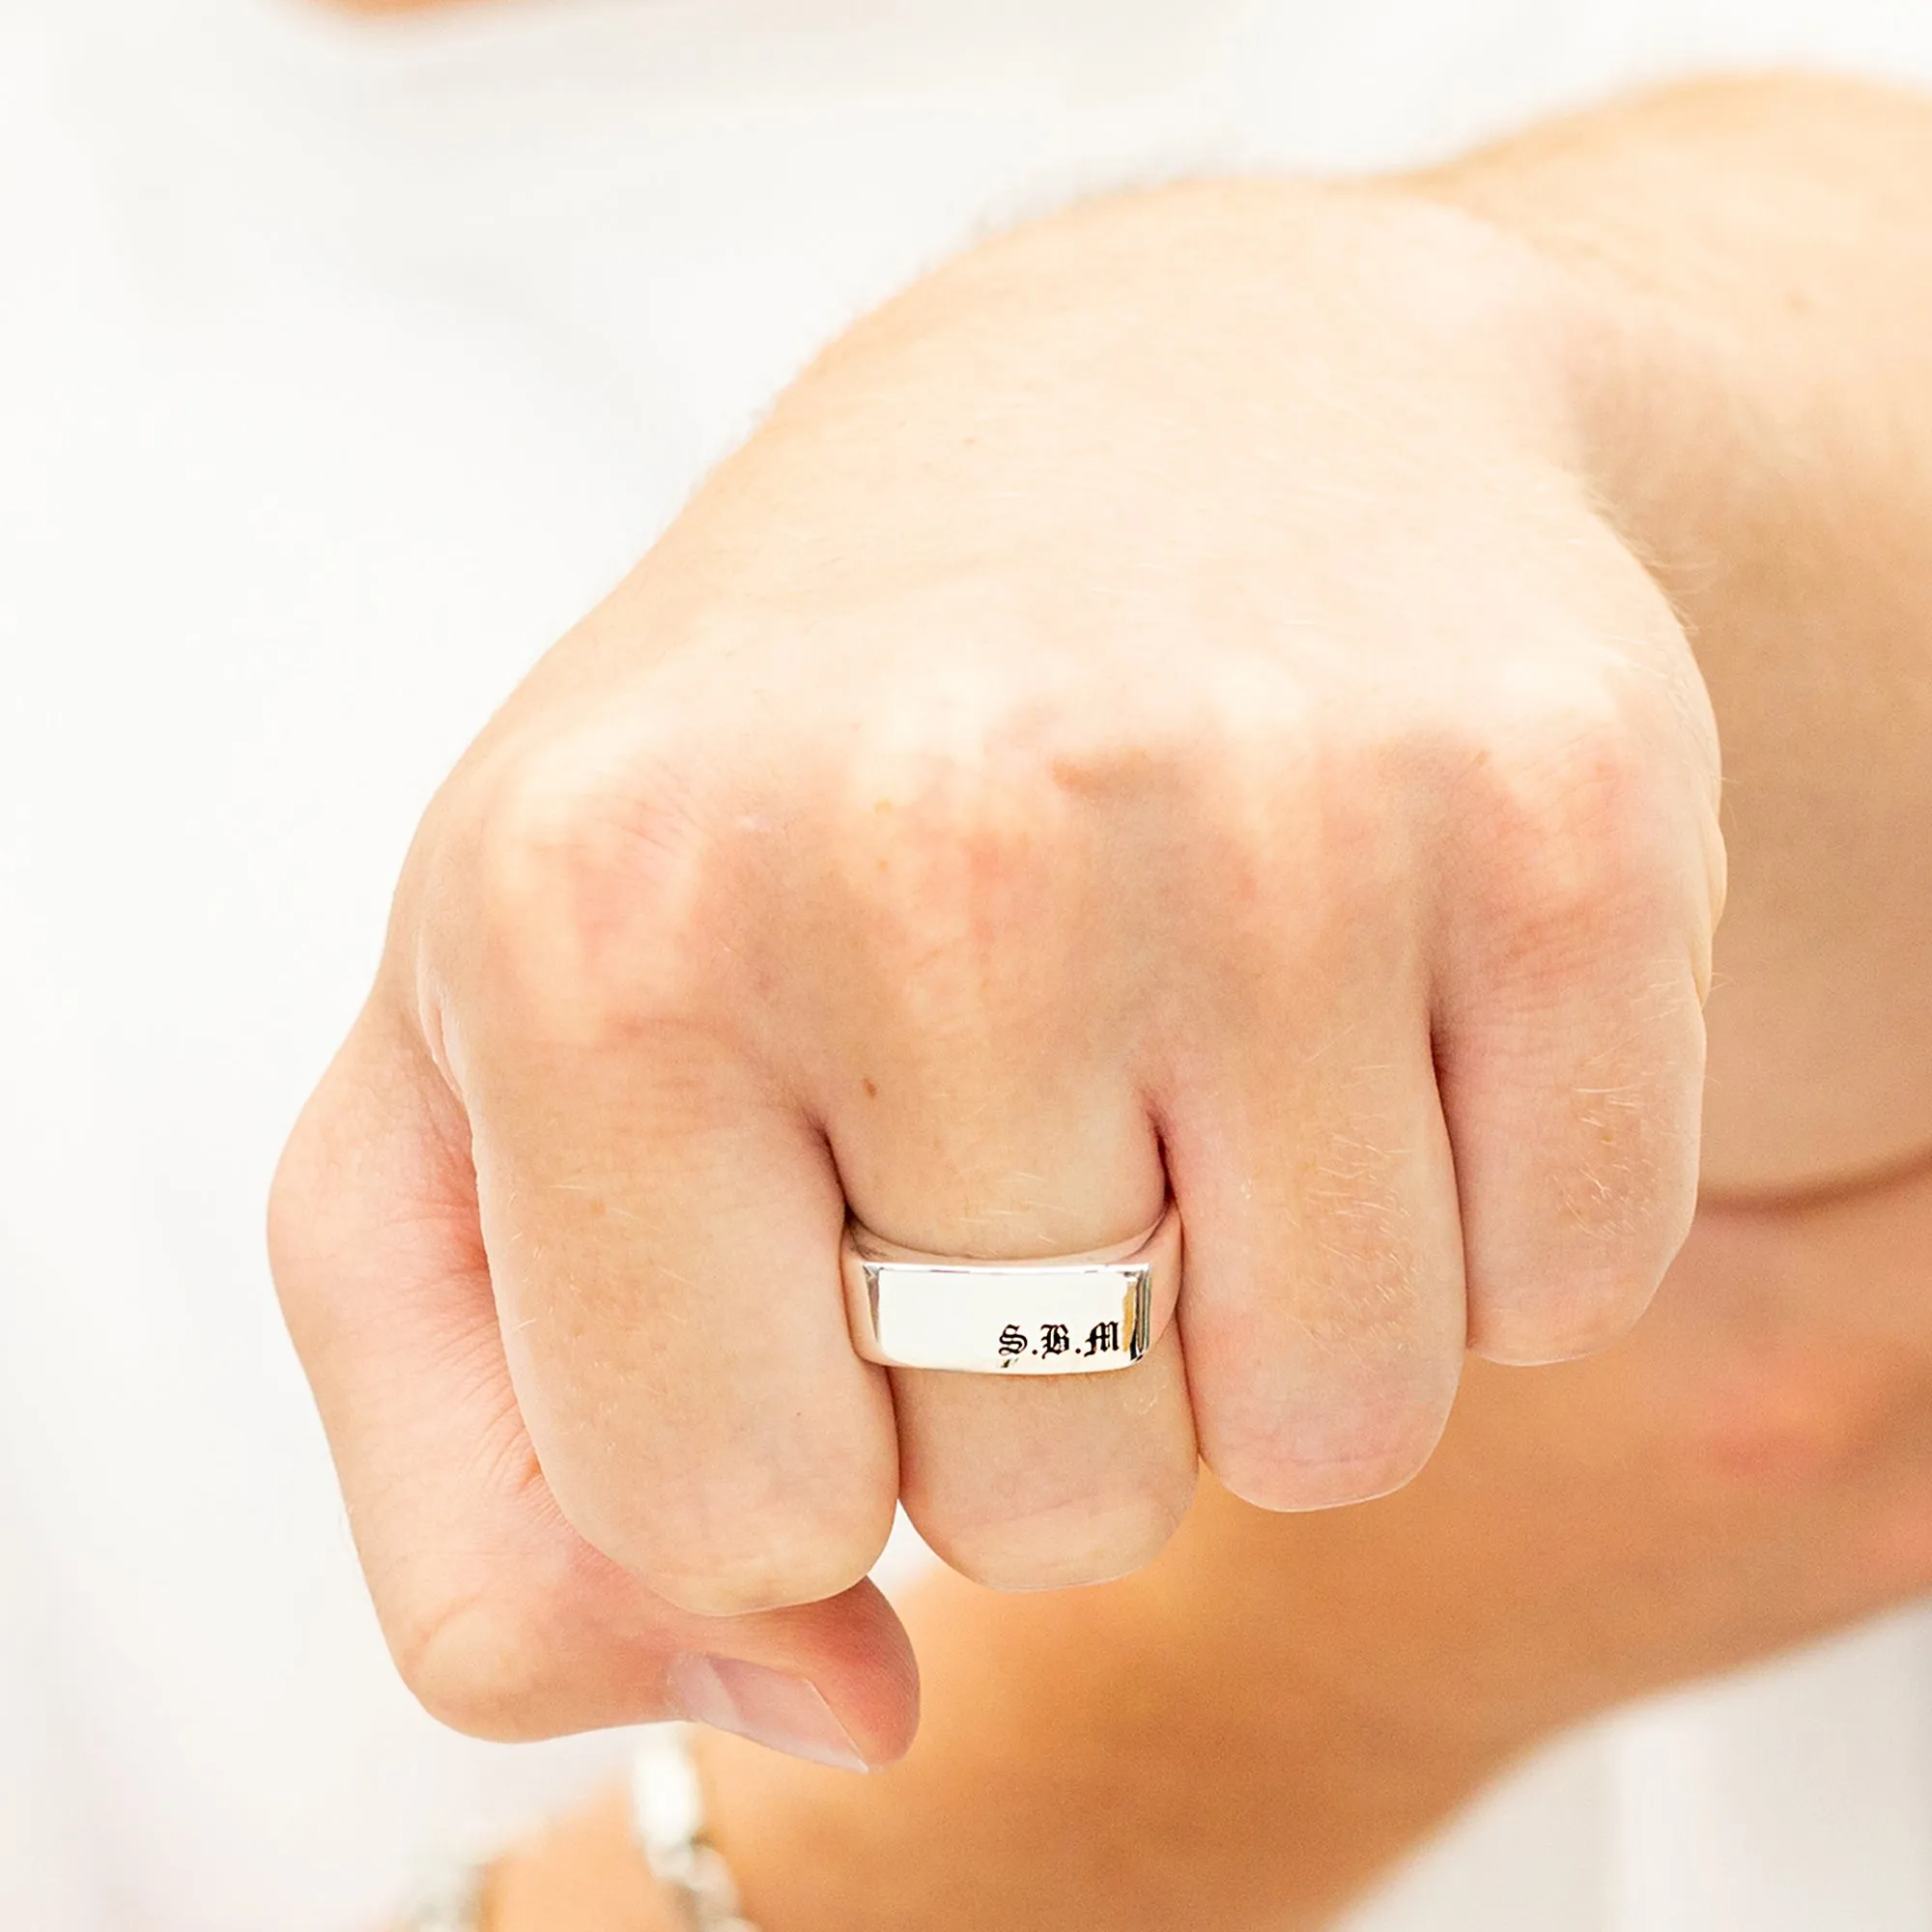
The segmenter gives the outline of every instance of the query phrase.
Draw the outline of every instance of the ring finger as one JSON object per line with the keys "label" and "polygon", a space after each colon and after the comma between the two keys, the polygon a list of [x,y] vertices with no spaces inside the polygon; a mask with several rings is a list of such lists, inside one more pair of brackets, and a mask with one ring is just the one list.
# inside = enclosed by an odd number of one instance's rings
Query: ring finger
{"label": "ring finger", "polygon": [[[1161,1245],[1154,1343],[1135,1365],[1096,1374],[961,1373],[903,1366],[891,1371],[899,1429],[901,1499],[918,1529],[951,1566],[995,1588],[1044,1588],[1101,1580],[1140,1567],[1166,1542],[1192,1495],[1196,1451],[1179,1341],[1170,1318],[1179,1244],[1169,1237]],[[1138,1100],[1115,1075],[1111,1094],[1101,1079],[1064,1078],[1051,1099],[1037,1079],[1019,1094],[934,1107],[930,1091],[880,1081],[841,1141],[838,1156],[856,1217],[872,1233],[948,1259],[994,1263],[1087,1255],[1152,1224],[1166,1196],[1158,1146]],[[1040,1302],[1037,1284],[994,1276],[957,1281],[946,1293],[1000,1296],[999,1315],[1037,1368],[1062,1352],[1073,1363],[1094,1336]]]}

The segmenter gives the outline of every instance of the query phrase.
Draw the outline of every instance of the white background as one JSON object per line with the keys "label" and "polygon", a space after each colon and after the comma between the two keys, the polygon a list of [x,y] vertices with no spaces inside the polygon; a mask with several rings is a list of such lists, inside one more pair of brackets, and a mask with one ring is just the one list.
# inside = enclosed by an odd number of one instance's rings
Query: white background
{"label": "white background", "polygon": [[[259,1212],[279,1139],[360,996],[405,839],[435,781],[521,669],[645,546],[696,474],[841,321],[974,229],[1087,185],[1228,162],[1335,168],[1412,159],[1625,81],[1692,66],[1793,56],[1932,76],[1932,10],[1920,0],[972,0],[914,6],[833,0],[528,0],[379,28],[276,0],[0,0],[0,1922],[23,1932],[317,1932],[367,1923],[424,1847],[539,1809],[613,1759],[612,1739],[512,1753],[440,1734],[395,1686],[361,1594],[327,1460],[266,1282]],[[1439,1932],[1897,1932],[1932,1925],[1932,1758],[1925,1633],[1908,1617],[1755,1680],[1670,1702],[1571,1746],[1501,1794],[1361,1921]]]}

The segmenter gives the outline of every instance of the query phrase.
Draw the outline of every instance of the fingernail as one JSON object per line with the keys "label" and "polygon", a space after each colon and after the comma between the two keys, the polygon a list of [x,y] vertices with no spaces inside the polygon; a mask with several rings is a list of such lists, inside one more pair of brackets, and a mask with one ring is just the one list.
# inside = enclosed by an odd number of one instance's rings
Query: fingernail
{"label": "fingernail", "polygon": [[688,1653],[674,1657],[667,1673],[667,1690],[677,1717],[728,1732],[814,1763],[864,1773],[870,1769],[821,1694],[809,1681],[741,1660]]}

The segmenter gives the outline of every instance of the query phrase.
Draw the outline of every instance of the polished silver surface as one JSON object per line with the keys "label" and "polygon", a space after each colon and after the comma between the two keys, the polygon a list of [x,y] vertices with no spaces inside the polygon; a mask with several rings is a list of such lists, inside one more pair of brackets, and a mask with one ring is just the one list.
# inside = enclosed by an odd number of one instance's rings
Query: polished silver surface
{"label": "polished silver surface", "polygon": [[1144,1357],[1171,1318],[1179,1292],[1181,1227],[1173,1204],[1148,1235],[1100,1254],[998,1264],[918,1256],[881,1241],[854,1224],[847,1229],[842,1264],[854,1346],[864,1358],[893,1366],[1010,1376],[1088,1374],[1124,1369]]}

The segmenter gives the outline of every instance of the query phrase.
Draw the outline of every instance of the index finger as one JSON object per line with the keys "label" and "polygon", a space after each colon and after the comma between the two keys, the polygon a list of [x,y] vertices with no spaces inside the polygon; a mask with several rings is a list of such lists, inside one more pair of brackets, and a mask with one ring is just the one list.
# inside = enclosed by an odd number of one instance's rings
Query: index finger
{"label": "index finger", "polygon": [[474,1734],[511,1740],[679,1716],[720,1724],[822,1762],[883,1764],[904,1751],[917,1722],[917,1671],[897,1617],[869,1582],[810,1605],[715,1619],[674,1607],[581,1537],[557,1503],[528,1435],[510,1380],[477,1217],[462,1116],[409,1024],[379,1001],[364,1014],[298,1123],[277,1177],[270,1231],[278,1290],[329,1436],[360,1556],[389,1645],[407,1683],[436,1717]]}

